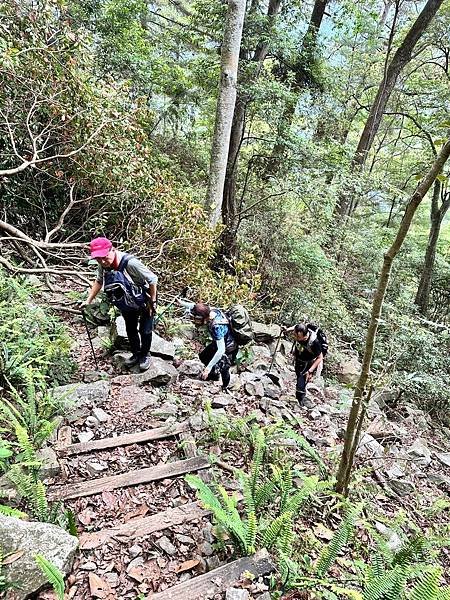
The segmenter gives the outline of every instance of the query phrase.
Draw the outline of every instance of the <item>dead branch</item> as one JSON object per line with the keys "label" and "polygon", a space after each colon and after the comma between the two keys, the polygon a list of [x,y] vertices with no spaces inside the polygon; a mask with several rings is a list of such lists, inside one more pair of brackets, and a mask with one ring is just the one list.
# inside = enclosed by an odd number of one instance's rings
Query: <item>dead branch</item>
{"label": "dead branch", "polygon": [[62,270],[47,268],[28,268],[16,267],[5,258],[0,256],[0,264],[4,266],[7,270],[13,273],[30,274],[51,274],[61,276],[65,276],[74,279],[79,279],[90,286],[92,282],[86,277],[87,273],[83,274],[79,272],[74,272],[73,270],[69,270],[61,269]]}
{"label": "dead branch", "polygon": [[29,167],[61,158],[68,158],[77,154],[86,148],[89,144],[100,132],[105,126],[114,122],[111,119],[100,124],[81,146],[67,153],[59,153],[44,157],[39,156],[46,148],[48,138],[42,142],[41,147],[38,149],[38,142],[43,136],[44,132],[40,132],[38,135],[34,135],[31,128],[30,122],[35,110],[37,102],[35,98],[30,109],[27,114],[26,121],[26,127],[30,138],[31,148],[28,152],[32,157],[26,160],[19,152],[17,148],[12,127],[7,115],[2,110],[0,113],[4,119],[10,141],[15,155],[22,161],[20,165],[7,169],[0,169],[0,176],[9,176],[14,175],[23,171]]}

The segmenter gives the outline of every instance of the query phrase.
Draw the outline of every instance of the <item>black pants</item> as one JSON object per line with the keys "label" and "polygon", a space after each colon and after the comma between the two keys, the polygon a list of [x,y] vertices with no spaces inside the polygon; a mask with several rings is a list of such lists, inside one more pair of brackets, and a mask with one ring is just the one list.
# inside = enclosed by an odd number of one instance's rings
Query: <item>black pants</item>
{"label": "black pants", "polygon": [[142,307],[141,309],[124,312],[122,314],[125,321],[126,329],[132,353],[143,357],[148,355],[151,349],[153,325],[154,317],[150,313],[147,307]]}
{"label": "black pants", "polygon": [[305,362],[296,360],[295,365],[295,370],[297,378],[296,387],[296,397],[301,404],[304,400],[306,395],[306,389],[307,379],[306,381],[307,372],[310,368],[314,361]]}
{"label": "black pants", "polygon": [[[214,340],[204,348],[199,354],[199,358],[206,367],[210,361],[215,354],[217,350],[217,344]],[[211,370],[209,374],[207,379],[217,381],[219,380],[220,372],[220,360]],[[228,358],[231,364],[234,364],[238,351],[237,346],[235,349],[227,351],[226,348],[225,354]]]}

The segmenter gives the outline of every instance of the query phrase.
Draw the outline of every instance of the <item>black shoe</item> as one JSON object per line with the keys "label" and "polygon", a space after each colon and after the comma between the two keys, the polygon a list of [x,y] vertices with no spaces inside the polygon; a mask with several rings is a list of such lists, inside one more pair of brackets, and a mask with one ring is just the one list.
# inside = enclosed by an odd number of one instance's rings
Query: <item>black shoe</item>
{"label": "black shoe", "polygon": [[140,360],[138,355],[134,354],[133,353],[130,357],[125,359],[124,362],[125,367],[130,368],[139,363]]}
{"label": "black shoe", "polygon": [[151,357],[148,355],[144,356],[139,359],[139,366],[141,371],[145,371],[150,367],[151,361]]}
{"label": "black shoe", "polygon": [[209,374],[208,373],[207,381],[219,381],[220,378],[220,374],[219,369],[217,365],[215,365],[211,370]]}

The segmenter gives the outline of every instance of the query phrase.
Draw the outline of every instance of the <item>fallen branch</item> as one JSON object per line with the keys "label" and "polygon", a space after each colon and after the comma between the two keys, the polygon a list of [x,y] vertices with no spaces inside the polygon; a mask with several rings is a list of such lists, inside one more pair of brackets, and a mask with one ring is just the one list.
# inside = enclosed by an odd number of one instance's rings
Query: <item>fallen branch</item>
{"label": "fallen branch", "polygon": [[66,270],[61,270],[46,268],[33,268],[35,269],[17,267],[15,266],[4,258],[0,256],[0,264],[4,266],[7,270],[14,273],[29,274],[51,274],[61,276],[67,276],[71,278],[77,278],[81,280],[90,286],[92,282],[86,277],[83,274],[72,271]]}

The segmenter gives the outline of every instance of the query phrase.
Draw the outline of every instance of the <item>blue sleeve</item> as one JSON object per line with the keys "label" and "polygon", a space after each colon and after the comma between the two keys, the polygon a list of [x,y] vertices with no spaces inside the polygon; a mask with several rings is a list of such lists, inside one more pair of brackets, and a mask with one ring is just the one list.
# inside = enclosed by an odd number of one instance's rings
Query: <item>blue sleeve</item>
{"label": "blue sleeve", "polygon": [[224,339],[228,332],[228,326],[224,324],[215,324],[217,325],[212,325],[210,330],[213,340],[217,341],[223,339]]}

